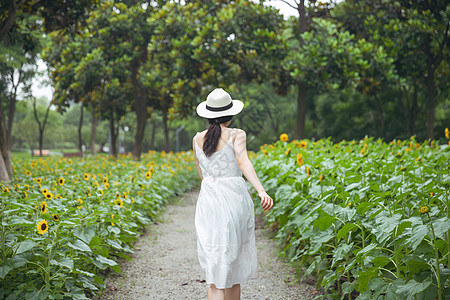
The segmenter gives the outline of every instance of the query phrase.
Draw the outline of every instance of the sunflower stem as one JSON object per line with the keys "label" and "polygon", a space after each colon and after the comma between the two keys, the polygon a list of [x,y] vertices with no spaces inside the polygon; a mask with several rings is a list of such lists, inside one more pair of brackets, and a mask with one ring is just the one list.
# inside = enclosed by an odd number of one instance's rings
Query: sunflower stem
{"label": "sunflower stem", "polygon": [[427,212],[427,215],[429,219],[433,237],[434,246],[436,263],[436,275],[438,286],[438,299],[440,300],[444,299],[442,297],[442,288],[440,275],[440,271],[439,256],[434,228],[429,212]]}

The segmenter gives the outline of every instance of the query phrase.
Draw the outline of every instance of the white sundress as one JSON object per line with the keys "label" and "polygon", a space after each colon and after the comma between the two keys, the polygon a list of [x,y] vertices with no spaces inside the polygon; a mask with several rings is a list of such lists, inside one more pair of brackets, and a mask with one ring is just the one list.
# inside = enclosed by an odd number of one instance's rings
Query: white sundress
{"label": "white sundress", "polygon": [[206,275],[206,282],[209,287],[212,283],[219,289],[230,288],[236,284],[246,284],[251,278],[256,278],[257,262],[254,230],[255,226],[254,213],[254,206],[241,172],[238,166],[234,150],[232,137],[234,132],[234,128],[225,147],[207,157],[197,143],[197,134],[195,138],[196,153],[203,177],[197,203],[195,217],[195,224],[197,237],[198,257],[200,264]]}

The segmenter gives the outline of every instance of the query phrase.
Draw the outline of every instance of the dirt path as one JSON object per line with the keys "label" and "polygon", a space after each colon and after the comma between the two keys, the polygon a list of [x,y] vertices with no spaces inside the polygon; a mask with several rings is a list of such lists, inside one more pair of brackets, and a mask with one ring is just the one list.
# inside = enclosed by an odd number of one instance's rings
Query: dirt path
{"label": "dirt path", "polygon": [[[195,204],[198,195],[198,191],[187,192],[175,205],[169,205],[162,217],[164,222],[151,226],[149,233],[141,237],[135,245],[134,260],[121,263],[122,275],[112,275],[107,281],[107,289],[99,299],[194,299],[206,299],[207,286],[204,280],[204,274],[198,262],[197,255],[195,229],[194,224]],[[276,257],[276,245],[268,236],[267,229],[260,228],[258,221],[255,232],[258,254],[258,277],[242,287],[242,299],[266,300],[307,299],[313,299],[314,287],[304,283],[294,283],[295,275],[289,266]]]}

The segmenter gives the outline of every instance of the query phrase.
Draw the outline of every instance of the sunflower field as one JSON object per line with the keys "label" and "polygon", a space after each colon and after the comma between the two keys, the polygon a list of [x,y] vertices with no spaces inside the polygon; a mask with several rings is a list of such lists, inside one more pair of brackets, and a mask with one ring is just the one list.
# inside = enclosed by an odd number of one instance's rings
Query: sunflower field
{"label": "sunflower field", "polygon": [[450,145],[446,129],[446,140],[441,146],[435,141],[419,143],[412,137],[408,140],[395,140],[389,143],[371,138],[333,143],[330,139],[290,141],[285,133],[280,136],[280,140],[271,145],[264,145],[252,159],[258,175],[267,191],[274,199],[274,208],[265,217],[271,227],[277,230],[277,237],[282,245],[284,254],[295,264],[305,268],[307,274],[315,274],[317,288],[324,288],[327,297],[339,299],[450,299]]}
{"label": "sunflower field", "polygon": [[188,152],[170,153],[152,151],[142,156],[142,161],[134,161],[131,156],[123,156],[117,160],[104,156],[83,159],[51,158],[22,159],[14,160],[15,178],[7,184],[1,184],[0,219],[0,299],[87,299],[104,287],[103,274],[110,269],[120,273],[118,258],[130,259],[133,243],[162,207],[173,197],[198,184],[198,179],[192,153]]}

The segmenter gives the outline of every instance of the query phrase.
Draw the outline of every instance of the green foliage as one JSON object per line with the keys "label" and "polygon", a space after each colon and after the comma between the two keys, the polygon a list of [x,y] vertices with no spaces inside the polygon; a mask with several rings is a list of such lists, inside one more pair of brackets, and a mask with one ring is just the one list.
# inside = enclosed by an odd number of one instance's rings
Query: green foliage
{"label": "green foliage", "polygon": [[197,176],[193,176],[196,171],[191,152],[182,152],[178,154],[151,152],[144,156],[143,162],[135,162],[129,155],[113,161],[104,156],[83,160],[79,159],[53,158],[32,160],[28,159],[14,160],[16,177],[9,185],[2,184],[0,206],[0,298],[9,297],[33,299],[87,299],[105,286],[103,270],[110,269],[120,273],[118,258],[130,259],[134,242],[144,227],[148,225],[158,212],[170,199],[197,184]]}
{"label": "green foliage", "polygon": [[322,139],[316,142],[308,140],[285,142],[278,141],[272,145],[264,146],[252,160],[259,176],[268,193],[274,196],[275,206],[266,217],[269,225],[278,229],[277,237],[283,246],[286,256],[293,262],[298,262],[307,268],[306,274],[315,273],[317,277],[317,286],[337,291],[341,297],[358,294],[358,299],[406,299],[433,299],[449,293],[450,235],[450,178],[449,173],[450,145],[440,145],[435,141],[419,144],[412,136],[410,140],[395,140],[388,144],[371,138],[333,143],[329,139]]}

